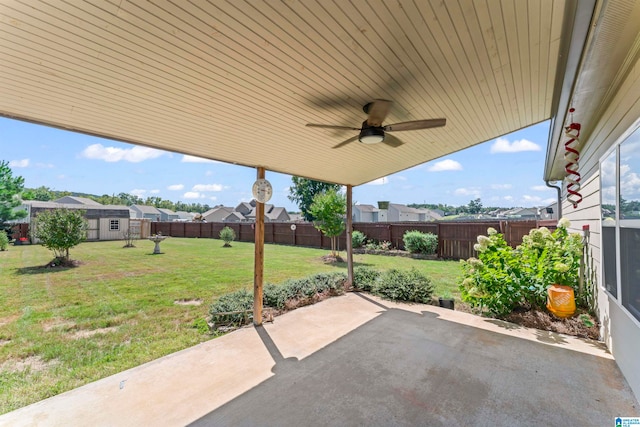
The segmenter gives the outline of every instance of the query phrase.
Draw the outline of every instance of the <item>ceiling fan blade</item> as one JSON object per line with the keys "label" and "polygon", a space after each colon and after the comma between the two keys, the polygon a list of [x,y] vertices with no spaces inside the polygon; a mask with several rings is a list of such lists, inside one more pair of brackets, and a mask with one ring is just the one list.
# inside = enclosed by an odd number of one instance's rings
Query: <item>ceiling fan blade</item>
{"label": "ceiling fan blade", "polygon": [[368,111],[366,111],[368,115],[367,123],[369,126],[378,127],[382,126],[382,124],[388,113],[391,107],[392,101],[384,100],[379,99],[372,102],[368,107]]}
{"label": "ceiling fan blade", "polygon": [[324,128],[333,129],[352,130],[356,130],[358,131],[362,129],[358,128],[344,126],[332,125],[315,124],[309,123],[305,125],[308,127]]}
{"label": "ceiling fan blade", "polygon": [[359,136],[360,135],[356,135],[332,147],[334,149],[339,148],[357,140]]}
{"label": "ceiling fan blade", "polygon": [[411,121],[398,123],[384,126],[384,131],[400,131],[415,130],[431,128],[446,126],[446,118],[440,118],[438,119],[431,119]]}
{"label": "ceiling fan blade", "polygon": [[396,148],[404,144],[401,140],[396,137],[392,135],[385,135],[385,137],[383,141],[383,143],[391,147]]}

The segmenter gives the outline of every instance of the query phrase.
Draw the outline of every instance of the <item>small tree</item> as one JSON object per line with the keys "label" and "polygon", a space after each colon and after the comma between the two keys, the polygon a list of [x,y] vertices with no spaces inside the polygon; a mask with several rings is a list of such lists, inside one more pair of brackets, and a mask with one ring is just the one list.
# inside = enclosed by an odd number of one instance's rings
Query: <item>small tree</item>
{"label": "small tree", "polygon": [[133,241],[137,239],[139,237],[133,231],[130,225],[123,233],[123,237],[125,241],[124,249],[125,248],[131,248],[135,247]]}
{"label": "small tree", "polygon": [[315,195],[309,210],[312,215],[315,219],[313,222],[315,228],[331,239],[331,246],[332,256],[337,256],[337,238],[345,229],[346,199],[344,195],[340,194],[335,190],[329,190]]}
{"label": "small tree", "polygon": [[69,263],[69,249],[76,246],[81,242],[86,239],[86,235],[88,226],[87,221],[84,217],[85,211],[80,210],[58,209],[39,212],[34,220],[32,236],[41,241],[42,245],[53,251],[55,258],[64,263]]}
{"label": "small tree", "polygon": [[219,234],[220,238],[224,241],[224,243],[223,247],[231,247],[231,242],[235,240],[236,236],[235,231],[231,228],[227,226],[221,230]]}

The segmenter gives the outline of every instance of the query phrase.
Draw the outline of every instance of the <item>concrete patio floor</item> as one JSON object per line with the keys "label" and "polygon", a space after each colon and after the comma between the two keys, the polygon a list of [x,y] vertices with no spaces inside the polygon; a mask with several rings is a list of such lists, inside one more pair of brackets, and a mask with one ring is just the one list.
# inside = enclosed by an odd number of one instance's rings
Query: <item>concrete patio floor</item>
{"label": "concrete patio floor", "polygon": [[555,334],[431,306],[398,304],[354,292],[282,315],[263,327],[248,327],[1,416],[0,425],[85,426],[356,426],[445,426],[458,425],[481,426],[613,426],[615,416],[640,416],[640,407],[611,356],[600,343]]}

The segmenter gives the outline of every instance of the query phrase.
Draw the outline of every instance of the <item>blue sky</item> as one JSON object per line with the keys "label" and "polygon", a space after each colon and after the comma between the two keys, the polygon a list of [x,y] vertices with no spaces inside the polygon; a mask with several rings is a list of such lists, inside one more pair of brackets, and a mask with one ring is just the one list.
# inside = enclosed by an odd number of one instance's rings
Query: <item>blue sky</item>
{"label": "blue sky", "polygon": [[[256,175],[255,169],[190,157],[14,120],[0,118],[0,160],[9,161],[14,175],[25,177],[25,187],[35,188],[43,185],[55,190],[100,194],[132,193],[141,197],[156,196],[173,201],[232,206],[251,199],[251,187]],[[353,199],[355,203],[375,205],[378,200],[387,200],[396,203],[442,203],[456,206],[468,204],[471,199],[481,198],[483,206],[518,207],[542,206],[555,202],[555,191],[545,186],[542,177],[548,134],[548,121],[505,136],[354,188]],[[291,176],[267,171],[267,179],[272,183],[274,194],[270,203],[292,210],[298,209],[287,197]]]}

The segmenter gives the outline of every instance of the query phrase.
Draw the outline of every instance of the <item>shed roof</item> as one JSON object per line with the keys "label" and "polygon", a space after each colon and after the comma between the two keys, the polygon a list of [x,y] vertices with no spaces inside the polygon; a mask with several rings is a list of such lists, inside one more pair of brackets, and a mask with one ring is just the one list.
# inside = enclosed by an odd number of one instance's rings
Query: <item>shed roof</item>
{"label": "shed roof", "polygon": [[[215,0],[208,2],[165,1],[161,2],[30,2],[4,1],[0,3],[0,115],[31,121],[142,145],[336,183],[359,185],[551,118],[563,91],[572,81],[573,52],[581,51],[595,0],[424,1],[391,2],[378,0],[268,2]],[[365,117],[361,107],[376,98],[395,102],[384,124],[441,117],[448,120],[445,128],[395,133],[405,144],[395,148],[384,144],[366,145],[355,142],[334,150],[335,144],[357,135],[357,131],[306,128],[307,122],[359,127]]]}

